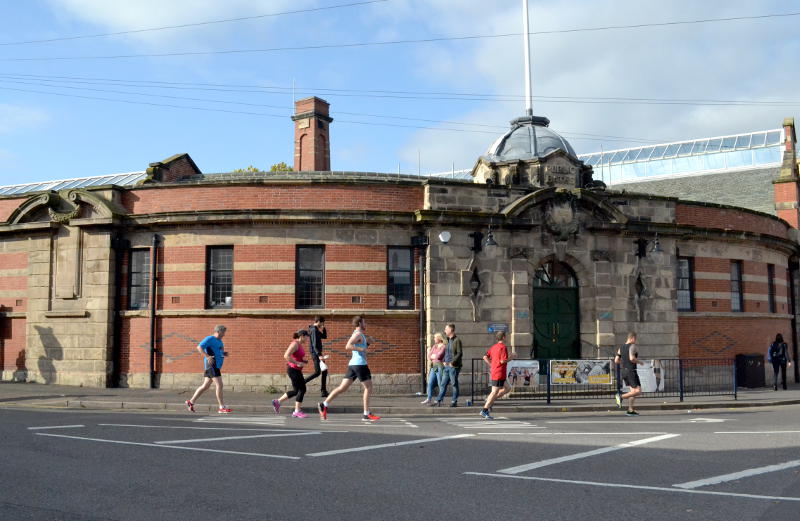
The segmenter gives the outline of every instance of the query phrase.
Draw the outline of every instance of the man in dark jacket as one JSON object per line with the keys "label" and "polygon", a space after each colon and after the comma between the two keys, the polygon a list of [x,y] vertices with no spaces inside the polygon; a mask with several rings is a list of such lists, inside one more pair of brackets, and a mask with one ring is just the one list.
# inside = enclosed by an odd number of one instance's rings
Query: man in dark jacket
{"label": "man in dark jacket", "polygon": [[327,359],[329,355],[323,355],[323,339],[327,339],[327,332],[325,326],[325,318],[321,316],[315,316],[315,320],[313,324],[308,326],[308,330],[310,339],[310,349],[314,367],[314,373],[310,374],[304,381],[307,383],[321,375],[321,395],[323,398],[328,396],[326,385],[328,373],[327,366],[323,371],[321,368],[321,360]]}
{"label": "man in dark jacket", "polygon": [[462,367],[462,360],[463,352],[461,340],[455,335],[455,326],[452,322],[445,326],[445,333],[447,341],[444,358],[443,357],[444,368],[442,380],[440,384],[440,391],[437,400],[437,405],[441,405],[447,389],[448,383],[452,382],[453,389],[452,396],[451,407],[457,407],[457,402],[459,394],[459,374]]}

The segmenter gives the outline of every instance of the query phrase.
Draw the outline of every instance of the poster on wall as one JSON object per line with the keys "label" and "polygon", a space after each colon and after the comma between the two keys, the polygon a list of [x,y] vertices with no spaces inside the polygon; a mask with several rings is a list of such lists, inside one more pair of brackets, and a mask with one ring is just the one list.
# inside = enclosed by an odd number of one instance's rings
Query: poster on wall
{"label": "poster on wall", "polygon": [[611,360],[595,359],[597,360],[551,360],[550,365],[551,383],[554,385],[568,385],[587,384],[612,385],[612,376],[611,374],[612,364]]}
{"label": "poster on wall", "polygon": [[538,360],[512,360],[507,363],[507,381],[511,387],[520,386],[527,386],[536,385],[538,382],[539,368],[539,364]]}

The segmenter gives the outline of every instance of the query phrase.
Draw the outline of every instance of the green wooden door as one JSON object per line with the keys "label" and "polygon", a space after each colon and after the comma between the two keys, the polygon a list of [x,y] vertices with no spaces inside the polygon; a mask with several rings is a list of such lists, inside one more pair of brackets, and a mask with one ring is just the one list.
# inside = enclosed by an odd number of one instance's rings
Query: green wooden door
{"label": "green wooden door", "polygon": [[577,280],[569,267],[561,263],[551,262],[542,266],[535,274],[533,292],[533,320],[535,359],[579,359],[579,300]]}

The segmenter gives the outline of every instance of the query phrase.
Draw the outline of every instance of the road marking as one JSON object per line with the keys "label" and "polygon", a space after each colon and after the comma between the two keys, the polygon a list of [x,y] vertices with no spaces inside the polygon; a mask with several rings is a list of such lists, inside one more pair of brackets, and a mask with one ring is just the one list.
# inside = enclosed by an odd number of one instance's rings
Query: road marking
{"label": "road marking", "polygon": [[457,435],[434,438],[426,438],[407,441],[358,447],[306,454],[307,456],[316,457],[326,456],[346,453],[371,450],[424,443],[428,443],[469,437],[473,437],[473,434],[461,434]]}
{"label": "road marking", "polygon": [[478,432],[477,435],[512,435],[535,436],[559,436],[580,435],[603,436],[634,435],[649,435],[664,434],[664,431],[657,431],[649,432],[645,431],[633,432],[557,432],[549,431],[547,432]]}
{"label": "road marking", "polygon": [[502,478],[527,480],[571,484],[586,486],[593,486],[613,488],[621,488],[680,493],[723,496],[775,501],[787,501],[800,502],[800,497],[789,497],[758,495],[715,491],[697,490],[691,490],[687,489],[626,484],[616,483],[605,483],[597,482],[528,476],[524,476],[473,472],[465,472],[466,475],[472,475]]}
{"label": "road marking", "polygon": [[56,429],[73,428],[84,427],[84,425],[63,425],[59,426],[48,426],[32,427],[28,427],[28,430],[35,430]]}
{"label": "road marking", "polygon": [[299,429],[275,429],[253,428],[229,427],[200,427],[178,426],[143,425],[135,424],[106,424],[102,423],[98,426],[126,427],[139,428],[172,429],[208,430],[237,431],[268,432],[303,432]]}
{"label": "road marking", "polygon": [[606,453],[619,450],[664,440],[679,436],[679,434],[665,434],[658,436],[598,449],[556,458],[549,459],[499,470],[497,472],[503,474],[518,474],[530,470],[556,464]]}
{"label": "road marking", "polygon": [[711,477],[704,479],[672,485],[682,489],[692,489],[704,486],[711,485],[758,475],[787,469],[800,466],[800,460],[793,460],[784,463],[749,469],[733,473]]}
{"label": "road marking", "polygon": [[719,423],[731,420],[727,419],[709,418],[691,418],[693,419],[679,420],[644,420],[634,419],[620,420],[576,421],[548,421],[545,423],[554,424],[623,424],[621,423],[629,424],[634,422],[637,424],[675,424],[698,423]]}
{"label": "road marking", "polygon": [[188,450],[229,454],[253,456],[262,457],[297,460],[302,459],[299,457],[268,454],[221,450],[193,447],[174,446],[149,443],[133,442],[93,438],[42,433],[36,433],[36,435],[99,442],[128,445],[164,448],[183,450]]}
{"label": "road marking", "polygon": [[757,435],[764,434],[791,434],[800,433],[800,430],[793,430],[789,431],[722,431],[714,432],[714,434],[753,434]]}
{"label": "road marking", "polygon": [[221,441],[247,439],[274,437],[287,437],[292,436],[315,435],[322,433],[319,431],[307,431],[303,432],[299,432],[275,433],[254,435],[238,436],[222,437],[198,439],[177,440],[159,441],[153,442],[157,444],[175,444],[196,443],[216,441]]}

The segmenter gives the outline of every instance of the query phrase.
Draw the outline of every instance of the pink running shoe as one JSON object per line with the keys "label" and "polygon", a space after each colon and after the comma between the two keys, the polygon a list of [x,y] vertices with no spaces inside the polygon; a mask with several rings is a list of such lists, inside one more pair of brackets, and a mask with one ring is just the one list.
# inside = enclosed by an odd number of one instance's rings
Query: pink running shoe
{"label": "pink running shoe", "polygon": [[280,408],[280,401],[276,399],[273,399],[272,401],[272,405],[275,413],[278,414],[279,414]]}
{"label": "pink running shoe", "polygon": [[232,412],[232,409],[231,409],[227,407],[221,407],[218,409],[218,413],[221,414],[227,414]]}
{"label": "pink running shoe", "polygon": [[292,413],[292,417],[297,418],[307,418],[308,416],[307,414],[302,411],[295,411]]}
{"label": "pink running shoe", "polygon": [[190,400],[186,400],[185,403],[185,404],[187,408],[190,412],[195,412],[194,405]]}

